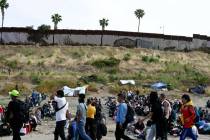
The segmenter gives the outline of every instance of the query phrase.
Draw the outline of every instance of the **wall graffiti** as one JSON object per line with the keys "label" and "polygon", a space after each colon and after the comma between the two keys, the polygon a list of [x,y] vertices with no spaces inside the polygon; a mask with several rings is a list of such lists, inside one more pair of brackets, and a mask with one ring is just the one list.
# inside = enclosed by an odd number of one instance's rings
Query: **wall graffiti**
{"label": "wall graffiti", "polygon": [[128,47],[133,48],[131,47],[136,47],[136,41],[133,40],[128,38],[121,38],[123,39],[118,39],[114,41],[114,46],[116,47],[125,46],[123,47]]}

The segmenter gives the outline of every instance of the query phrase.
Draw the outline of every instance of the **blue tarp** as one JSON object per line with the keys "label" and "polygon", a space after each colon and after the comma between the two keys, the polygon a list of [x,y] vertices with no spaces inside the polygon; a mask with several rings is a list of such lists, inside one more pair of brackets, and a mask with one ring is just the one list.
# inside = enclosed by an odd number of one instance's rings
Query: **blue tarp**
{"label": "blue tarp", "polygon": [[167,89],[167,84],[161,82],[157,82],[159,83],[156,83],[152,85],[151,86],[152,89],[156,90]]}

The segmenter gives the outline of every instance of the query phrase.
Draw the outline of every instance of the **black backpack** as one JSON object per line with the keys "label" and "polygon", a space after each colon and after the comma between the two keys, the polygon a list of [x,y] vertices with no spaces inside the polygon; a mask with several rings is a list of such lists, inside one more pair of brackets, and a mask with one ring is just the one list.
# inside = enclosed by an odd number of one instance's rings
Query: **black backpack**
{"label": "black backpack", "polygon": [[134,121],[135,112],[133,108],[128,104],[127,105],[127,111],[125,123],[127,123],[127,124],[132,122],[133,121]]}
{"label": "black backpack", "polygon": [[19,111],[20,118],[23,123],[25,123],[29,121],[29,106],[24,102],[20,100],[18,100],[20,112]]}
{"label": "black backpack", "polygon": [[105,124],[101,123],[100,126],[101,134],[104,136],[108,135],[107,134],[107,128]]}

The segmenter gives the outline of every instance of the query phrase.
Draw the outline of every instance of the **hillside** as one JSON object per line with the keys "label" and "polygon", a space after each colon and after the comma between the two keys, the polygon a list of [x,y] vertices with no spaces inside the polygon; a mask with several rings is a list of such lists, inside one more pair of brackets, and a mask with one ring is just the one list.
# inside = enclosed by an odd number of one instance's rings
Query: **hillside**
{"label": "hillside", "polygon": [[142,92],[146,92],[149,91],[141,86],[143,85],[159,81],[165,82],[171,85],[172,88],[179,89],[183,91],[186,91],[188,87],[201,83],[209,84],[210,82],[209,78],[210,74],[210,54],[197,51],[186,53],[180,52],[160,51],[156,50],[135,48],[136,49],[105,47],[71,46],[50,46],[46,47],[32,46],[0,46],[0,93],[5,94],[17,84],[23,93],[29,93],[34,88],[41,92],[51,93],[65,85],[72,87],[86,84],[90,85],[89,90],[96,91],[101,87],[106,87],[112,93],[116,92],[123,88],[130,88],[128,87],[122,87],[117,84],[120,79],[133,79],[137,81],[137,88]]}

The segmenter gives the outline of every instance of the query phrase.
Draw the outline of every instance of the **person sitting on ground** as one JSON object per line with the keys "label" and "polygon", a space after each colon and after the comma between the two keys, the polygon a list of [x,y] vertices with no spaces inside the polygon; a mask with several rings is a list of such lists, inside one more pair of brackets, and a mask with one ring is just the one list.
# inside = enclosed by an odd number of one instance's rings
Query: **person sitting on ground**
{"label": "person sitting on ground", "polygon": [[140,117],[135,125],[134,123],[134,128],[135,126],[134,130],[134,134],[135,133],[139,135],[142,134],[143,130],[144,130],[145,126],[142,119]]}
{"label": "person sitting on ground", "polygon": [[42,120],[41,117],[41,108],[37,108],[35,112],[35,115],[37,119],[37,124],[40,125],[41,125]]}
{"label": "person sitting on ground", "polygon": [[4,111],[3,107],[4,106],[0,105],[0,122],[1,122],[3,117]]}
{"label": "person sitting on ground", "polygon": [[36,131],[38,130],[36,130],[37,124],[37,119],[35,115],[33,114],[35,113],[30,113],[30,115],[29,122],[31,126],[31,130]]}

